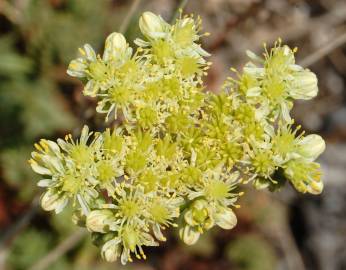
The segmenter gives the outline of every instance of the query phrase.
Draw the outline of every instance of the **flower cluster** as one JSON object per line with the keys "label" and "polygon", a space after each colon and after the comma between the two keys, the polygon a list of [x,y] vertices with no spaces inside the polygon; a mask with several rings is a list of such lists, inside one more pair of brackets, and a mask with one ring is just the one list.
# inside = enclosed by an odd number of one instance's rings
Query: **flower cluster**
{"label": "flower cluster", "polygon": [[294,64],[294,51],[278,41],[272,49],[266,51],[263,59],[248,51],[250,61],[236,77],[227,79],[220,94],[205,91],[202,79],[210,64],[205,58],[210,55],[202,49],[199,43],[201,35],[201,20],[192,16],[180,16],[172,26],[151,12],[146,12],[140,17],[139,26],[145,38],[134,40],[138,47],[134,52],[121,33],[112,33],[106,40],[103,56],[96,54],[90,45],[85,45],[80,51],[81,56],[70,63],[67,73],[85,82],[83,94],[96,98],[98,102],[96,110],[105,114],[106,122],[110,117],[122,119],[117,126],[100,133],[92,133],[85,125],[79,139],[75,141],[70,134],[56,142],[43,139],[38,143],[30,161],[33,170],[45,177],[37,185],[47,188],[41,199],[43,209],[59,213],[70,201],[75,209],[73,220],[75,224],[86,227],[91,233],[94,243],[100,247],[102,257],[108,261],[115,261],[119,256],[122,263],[131,262],[133,255],[138,258],[145,258],[143,246],[157,246],[159,241],[165,241],[164,230],[170,227],[178,227],[180,238],[188,245],[194,244],[202,233],[216,226],[229,230],[236,225],[237,219],[233,209],[238,207],[237,200],[242,195],[241,186],[250,182],[256,189],[267,188],[273,192],[289,181],[299,192],[317,194],[324,188],[320,178],[320,167],[314,161],[325,149],[324,139],[317,135],[305,135],[289,116],[294,99],[308,99],[317,95],[317,77],[310,71]]}

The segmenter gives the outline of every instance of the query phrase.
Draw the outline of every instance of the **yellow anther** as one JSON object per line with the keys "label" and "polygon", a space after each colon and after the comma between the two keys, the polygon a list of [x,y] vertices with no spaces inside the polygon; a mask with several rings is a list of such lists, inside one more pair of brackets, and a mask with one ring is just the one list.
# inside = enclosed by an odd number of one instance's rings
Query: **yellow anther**
{"label": "yellow anther", "polygon": [[81,55],[85,56],[86,55],[85,51],[81,48],[78,49]]}
{"label": "yellow anther", "polygon": [[34,146],[37,150],[42,151],[43,151],[42,147],[38,144],[36,143],[35,142]]}
{"label": "yellow anther", "polygon": [[31,159],[29,159],[28,162],[30,164],[37,164],[35,160]]}

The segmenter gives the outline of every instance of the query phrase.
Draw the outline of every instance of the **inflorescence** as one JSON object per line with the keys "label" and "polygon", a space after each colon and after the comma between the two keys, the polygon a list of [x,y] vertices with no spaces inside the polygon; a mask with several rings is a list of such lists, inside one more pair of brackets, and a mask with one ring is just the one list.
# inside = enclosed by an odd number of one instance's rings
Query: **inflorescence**
{"label": "inflorescence", "polygon": [[146,12],[140,17],[139,26],[144,38],[134,40],[137,47],[134,52],[121,33],[112,33],[106,40],[103,55],[96,54],[89,44],[80,49],[80,57],[70,63],[67,73],[71,76],[79,78],[85,83],[83,94],[97,99],[97,112],[104,114],[106,120],[118,118],[120,124],[103,132],[91,132],[85,125],[78,140],[74,140],[70,134],[56,142],[43,139],[37,144],[30,163],[33,170],[44,177],[37,185],[47,188],[41,199],[43,210],[59,212],[70,202],[75,210],[72,220],[75,224],[86,227],[91,233],[94,243],[100,247],[102,256],[106,261],[115,261],[119,256],[123,264],[132,261],[132,256],[146,258],[142,247],[157,246],[159,241],[166,241],[163,231],[169,227],[178,227],[180,238],[188,245],[196,243],[202,233],[216,226],[229,230],[236,225],[237,219],[233,209],[239,207],[236,200],[244,193],[239,190],[243,184],[250,184],[257,189],[277,190],[287,181],[299,192],[319,194],[323,188],[319,164],[313,161],[325,150],[325,143],[319,135],[305,135],[300,126],[296,126],[290,114],[295,99],[310,99],[318,95],[317,79],[314,73],[295,64],[294,51],[279,41],[261,57],[247,51],[250,60],[240,73],[232,69],[236,75],[227,79],[221,92],[217,94],[205,91],[202,79],[211,63],[206,60],[209,55],[199,44],[200,37],[207,35],[201,33],[201,20],[192,16],[182,16],[172,25],[150,12]]}

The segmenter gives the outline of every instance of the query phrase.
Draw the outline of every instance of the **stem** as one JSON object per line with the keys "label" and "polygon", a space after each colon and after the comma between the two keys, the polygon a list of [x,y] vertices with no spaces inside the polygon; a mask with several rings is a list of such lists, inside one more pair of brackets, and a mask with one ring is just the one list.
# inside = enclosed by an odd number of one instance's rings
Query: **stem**
{"label": "stem", "polygon": [[188,2],[188,0],[181,0],[181,1],[177,8],[176,9],[176,10],[173,16],[172,15],[171,23],[173,24],[174,22],[178,17],[181,10],[183,10]]}
{"label": "stem", "polygon": [[133,16],[138,8],[141,1],[142,0],[133,0],[133,1],[127,14],[119,28],[119,32],[124,34],[127,30],[132,17],[134,17]]}

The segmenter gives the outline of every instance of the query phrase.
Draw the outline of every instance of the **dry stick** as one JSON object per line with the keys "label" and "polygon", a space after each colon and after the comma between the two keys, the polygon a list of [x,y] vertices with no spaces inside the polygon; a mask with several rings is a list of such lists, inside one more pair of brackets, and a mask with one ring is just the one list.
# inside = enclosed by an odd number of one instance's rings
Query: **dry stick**
{"label": "dry stick", "polygon": [[56,248],[52,250],[45,256],[28,269],[30,270],[42,270],[47,269],[50,265],[80,242],[86,234],[86,230],[82,229],[79,229],[79,230],[72,234],[58,245]]}
{"label": "dry stick", "polygon": [[131,19],[138,8],[141,1],[142,0],[133,0],[133,1],[131,5],[130,9],[123,21],[119,28],[119,32],[122,33],[126,32],[126,31],[128,28],[129,24],[131,20]]}
{"label": "dry stick", "polygon": [[346,43],[346,32],[345,32],[337,38],[329,42],[323,46],[322,47],[306,57],[301,61],[300,60],[300,65],[304,67],[307,67],[317,62],[324,57],[337,48],[341,46]]}

